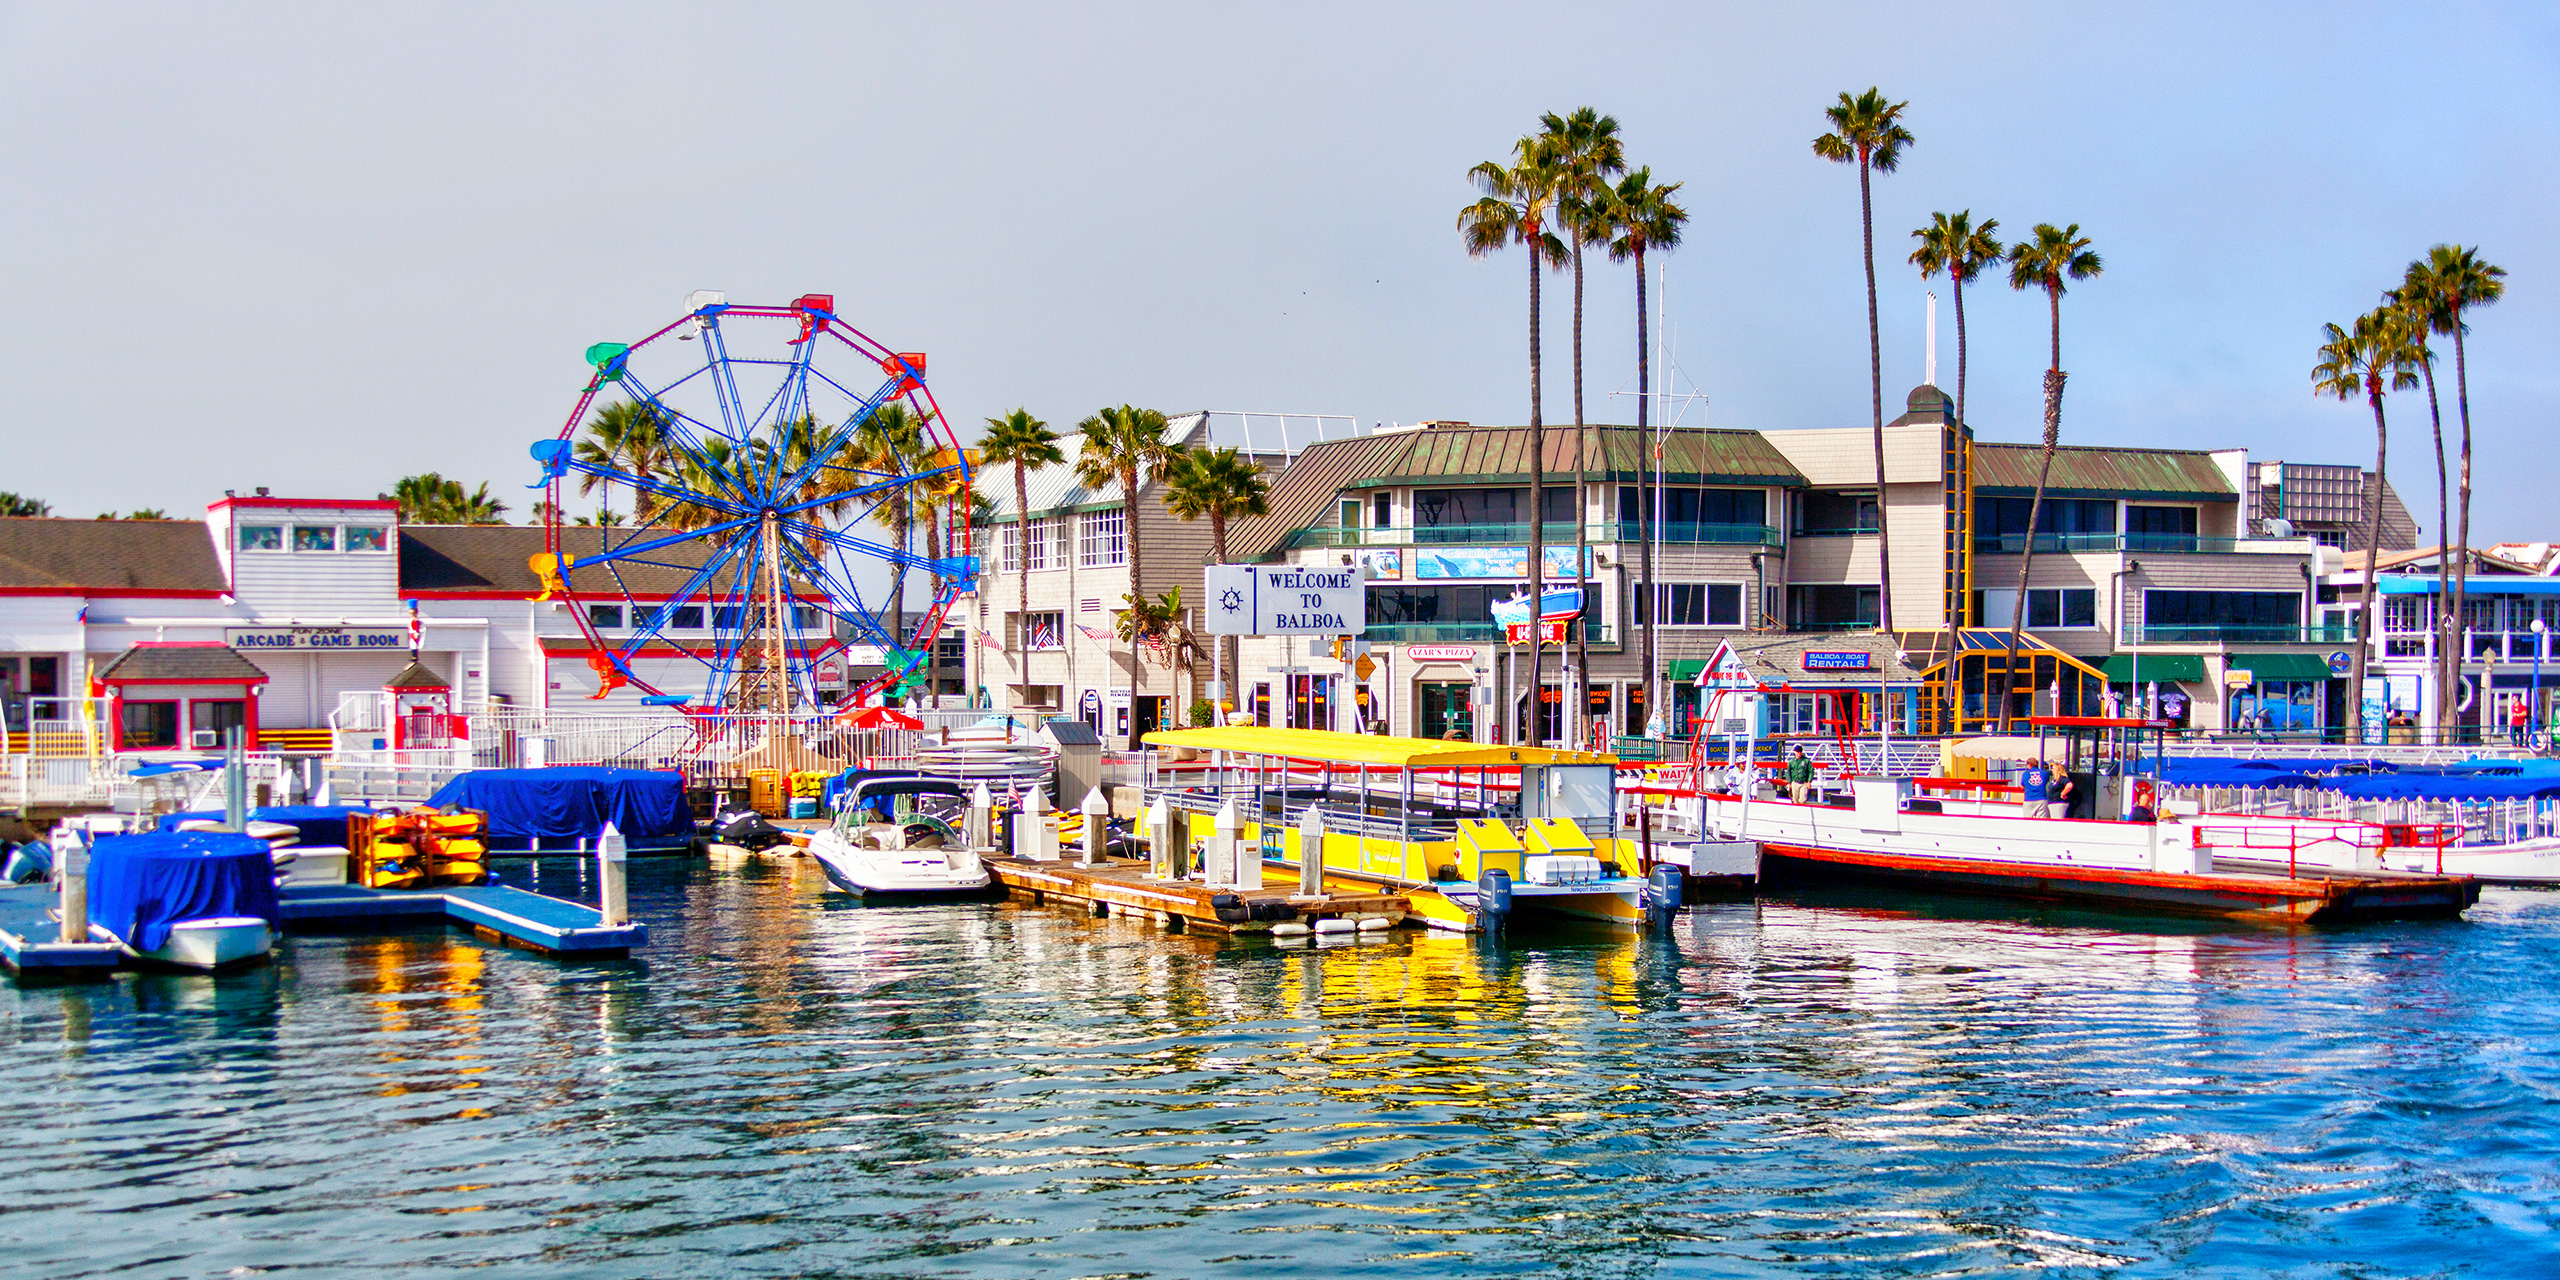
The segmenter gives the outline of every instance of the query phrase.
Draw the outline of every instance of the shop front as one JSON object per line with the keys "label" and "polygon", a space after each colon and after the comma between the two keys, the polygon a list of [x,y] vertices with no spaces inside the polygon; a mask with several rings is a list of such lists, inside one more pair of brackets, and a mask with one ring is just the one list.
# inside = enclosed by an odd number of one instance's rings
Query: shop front
{"label": "shop front", "polygon": [[229,730],[240,729],[246,750],[260,750],[258,699],[268,680],[265,672],[232,648],[215,642],[144,642],[125,651],[100,671],[99,682],[108,701],[111,751],[202,751],[225,747]]}

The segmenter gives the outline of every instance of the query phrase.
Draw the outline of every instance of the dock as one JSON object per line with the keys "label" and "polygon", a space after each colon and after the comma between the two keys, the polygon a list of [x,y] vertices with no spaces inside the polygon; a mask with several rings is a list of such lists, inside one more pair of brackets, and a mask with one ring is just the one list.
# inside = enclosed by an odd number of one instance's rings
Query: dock
{"label": "dock", "polygon": [[[1405,898],[1370,886],[1328,879],[1322,902],[1297,900],[1294,871],[1289,882],[1253,889],[1215,887],[1193,880],[1170,881],[1150,877],[1148,862],[1113,858],[1090,868],[1071,860],[1041,861],[990,855],[983,860],[999,886],[1011,895],[1037,902],[1060,901],[1081,905],[1096,915],[1116,914],[1151,919],[1175,929],[1243,934],[1272,932],[1275,925],[1296,924],[1313,930],[1320,922],[1339,921],[1353,929],[1386,927],[1403,922],[1410,910]],[[1222,917],[1219,898],[1233,898]]]}
{"label": "dock", "polygon": [[49,914],[59,903],[59,893],[52,886],[38,884],[0,887],[0,957],[13,970],[24,976],[74,977],[108,972],[125,962],[121,949],[110,943],[61,941],[61,924]]}

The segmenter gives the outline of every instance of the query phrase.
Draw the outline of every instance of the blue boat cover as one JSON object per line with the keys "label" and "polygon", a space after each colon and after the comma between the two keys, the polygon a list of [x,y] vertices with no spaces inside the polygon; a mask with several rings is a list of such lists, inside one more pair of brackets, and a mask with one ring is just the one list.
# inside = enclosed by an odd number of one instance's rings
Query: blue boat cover
{"label": "blue boat cover", "polygon": [[259,917],[273,925],[279,918],[272,853],[266,841],[235,833],[167,832],[101,837],[93,847],[88,872],[88,908],[93,921],[116,934],[137,951],[151,951],[165,944],[174,921],[224,917]]}
{"label": "blue boat cover", "polygon": [[2167,761],[2159,771],[2159,779],[2167,784],[2206,787],[2306,787],[2318,785],[2322,780],[2303,773],[2266,767],[2261,762],[2205,758],[2180,758]]}
{"label": "blue boat cover", "polygon": [[481,810],[489,816],[489,834],[496,840],[593,838],[609,819],[633,845],[692,838],[693,822],[679,773],[594,767],[554,767],[548,768],[469,771],[456,776],[428,800],[433,807]]}
{"label": "blue boat cover", "polygon": [[[348,843],[348,819],[350,815],[374,812],[366,806],[268,806],[249,809],[245,815],[250,820],[280,823],[297,827],[299,845],[346,847]],[[164,815],[159,820],[159,831],[174,831],[182,822],[203,820],[221,821],[226,815],[220,811],[191,811]]]}
{"label": "blue boat cover", "polygon": [[2357,799],[2509,800],[2560,795],[2560,776],[2526,777],[2410,775],[2405,774],[2319,780],[2319,786]]}

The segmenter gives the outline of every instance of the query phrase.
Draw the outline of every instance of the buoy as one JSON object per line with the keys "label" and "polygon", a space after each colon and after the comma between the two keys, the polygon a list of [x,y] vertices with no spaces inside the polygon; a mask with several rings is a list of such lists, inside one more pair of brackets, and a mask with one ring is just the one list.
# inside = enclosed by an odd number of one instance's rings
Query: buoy
{"label": "buoy", "polygon": [[1355,932],[1356,926],[1351,920],[1336,917],[1328,917],[1314,922],[1313,931],[1318,934],[1333,934]]}
{"label": "buoy", "polygon": [[1368,916],[1357,919],[1356,928],[1361,931],[1370,931],[1388,929],[1393,924],[1392,920],[1384,916]]}
{"label": "buoy", "polygon": [[1315,930],[1305,921],[1280,921],[1271,926],[1270,933],[1276,937],[1292,937],[1309,935]]}

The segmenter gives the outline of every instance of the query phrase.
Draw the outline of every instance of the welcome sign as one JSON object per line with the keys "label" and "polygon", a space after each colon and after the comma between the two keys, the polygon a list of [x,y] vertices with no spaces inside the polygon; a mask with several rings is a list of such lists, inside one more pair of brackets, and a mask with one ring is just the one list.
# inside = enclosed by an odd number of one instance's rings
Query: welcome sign
{"label": "welcome sign", "polygon": [[1284,635],[1360,635],[1366,630],[1366,606],[1362,572],[1355,568],[1316,568],[1296,566],[1212,566],[1204,569],[1205,632],[1212,634]]}

